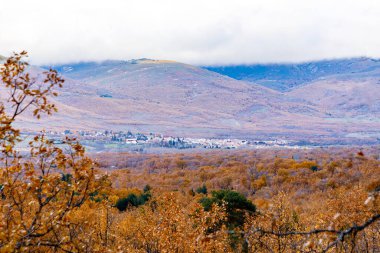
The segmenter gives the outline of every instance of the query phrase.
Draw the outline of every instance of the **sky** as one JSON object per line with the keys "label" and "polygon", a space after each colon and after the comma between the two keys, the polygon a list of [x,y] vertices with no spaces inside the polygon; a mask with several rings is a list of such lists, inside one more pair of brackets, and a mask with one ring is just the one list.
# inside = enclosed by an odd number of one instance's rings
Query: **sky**
{"label": "sky", "polygon": [[299,62],[313,60],[363,56],[380,58],[380,0],[374,0],[148,0],[0,0],[0,55],[8,55],[14,51],[27,50],[33,64],[52,64],[95,60],[118,59],[123,60],[145,58],[173,60],[198,65],[217,65],[286,62]]}

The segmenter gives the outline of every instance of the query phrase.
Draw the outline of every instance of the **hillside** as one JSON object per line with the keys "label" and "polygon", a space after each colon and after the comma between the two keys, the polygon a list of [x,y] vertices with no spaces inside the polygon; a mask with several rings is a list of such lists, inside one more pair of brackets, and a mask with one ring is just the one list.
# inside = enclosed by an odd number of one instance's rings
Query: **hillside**
{"label": "hillside", "polygon": [[[353,141],[377,141],[379,134],[375,129],[380,129],[380,123],[377,119],[379,112],[378,79],[373,77],[362,79],[355,74],[348,80],[332,75],[325,79],[302,85],[288,92],[280,92],[261,85],[234,79],[196,66],[170,61],[139,59],[141,60],[92,62],[54,66],[67,80],[56,101],[59,111],[54,117],[37,122],[26,116],[21,123],[23,129],[44,129],[101,130],[105,129],[162,133],[168,135],[196,137],[232,137],[260,139],[271,139],[276,138],[305,141],[335,143],[349,143]],[[34,76],[40,75],[43,69],[36,67],[31,67]]]}
{"label": "hillside", "polygon": [[361,79],[371,77],[380,77],[380,60],[363,57],[359,58],[343,59],[318,61],[295,64],[260,64],[246,65],[224,66],[207,66],[206,69],[241,80],[257,83],[270,88],[281,91],[287,91],[314,81],[324,79],[333,76],[340,79]]}
{"label": "hillside", "polygon": [[128,127],[135,127],[140,130],[151,131],[161,131],[169,133],[178,133],[186,135],[202,135],[251,134],[256,130],[260,131],[270,126],[274,131],[281,131],[281,122],[273,126],[273,118],[288,118],[291,113],[295,119],[309,116],[312,112],[317,113],[316,109],[305,104],[299,104],[296,99],[285,97],[280,93],[258,85],[249,84],[197,67],[176,62],[142,59],[129,61],[108,61],[100,63],[82,63],[60,66],[54,66],[65,76],[90,85],[90,87],[95,87],[95,93],[90,96],[75,96],[58,98],[61,102],[100,115],[102,123],[105,127],[124,129]]}
{"label": "hillside", "polygon": [[318,80],[309,84],[293,90],[286,95],[302,98],[312,104],[326,111],[327,114],[332,117],[341,117],[354,118],[366,116],[366,120],[377,120],[380,116],[380,79],[348,80],[341,80],[333,78],[330,78],[322,81]]}

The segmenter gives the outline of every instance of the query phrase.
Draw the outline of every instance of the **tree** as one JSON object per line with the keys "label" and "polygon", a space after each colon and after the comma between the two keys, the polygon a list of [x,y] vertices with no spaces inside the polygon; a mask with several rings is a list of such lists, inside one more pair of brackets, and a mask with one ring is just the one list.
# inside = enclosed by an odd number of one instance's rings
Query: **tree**
{"label": "tree", "polygon": [[187,166],[187,162],[186,161],[182,159],[179,159],[175,161],[176,164],[178,168],[182,170]]}
{"label": "tree", "polygon": [[229,190],[221,190],[217,191],[212,191],[212,196],[203,198],[200,201],[205,210],[205,211],[209,211],[214,204],[221,206],[221,205],[225,205],[227,214],[227,226],[231,228],[238,227],[243,225],[245,220],[245,215],[247,212],[252,213],[256,211],[255,205],[243,195],[235,191]]}
{"label": "tree", "polygon": [[31,110],[38,120],[42,114],[51,114],[57,110],[54,104],[48,99],[52,96],[57,96],[56,87],[62,87],[64,81],[55,70],[46,71],[42,80],[31,77],[27,70],[28,63],[23,60],[28,54],[24,51],[8,58],[0,69],[1,85],[8,91],[9,97],[0,102],[0,181],[2,198],[0,200],[0,249],[6,251],[21,251],[28,250],[33,251],[44,247],[57,249],[68,250],[72,248],[72,240],[64,234],[70,229],[70,214],[88,200],[91,193],[100,190],[101,186],[94,178],[95,170],[95,165],[93,161],[84,155],[84,148],[74,139],[64,139],[66,151],[54,146],[44,135],[36,136],[29,144],[30,151],[28,156],[21,155],[16,148],[16,144],[21,141],[20,130],[13,126],[19,115]]}

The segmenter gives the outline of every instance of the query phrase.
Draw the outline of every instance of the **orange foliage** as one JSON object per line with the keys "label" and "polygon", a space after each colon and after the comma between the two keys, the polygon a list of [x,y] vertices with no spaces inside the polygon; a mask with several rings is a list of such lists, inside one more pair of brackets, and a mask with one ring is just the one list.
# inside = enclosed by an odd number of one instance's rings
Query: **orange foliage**
{"label": "orange foliage", "polygon": [[[57,110],[53,104],[49,102],[48,97],[57,95],[53,88],[62,86],[63,81],[53,69],[45,73],[45,79],[41,82],[30,77],[26,70],[27,63],[21,61],[27,54],[23,52],[9,58],[0,72],[2,83],[9,92],[10,98],[0,105],[0,137],[1,142],[0,173],[0,252],[321,252],[379,252],[380,174],[380,163],[377,157],[378,151],[376,147],[354,152],[354,149],[272,150],[246,150],[209,152],[194,154],[143,155],[122,153],[96,155],[98,164],[84,154],[84,149],[76,140],[66,139],[64,149],[56,147],[43,135],[35,137],[30,143],[30,152],[26,157],[17,152],[16,145],[20,140],[20,131],[13,126],[18,116],[32,106],[34,116],[38,118],[44,113],[50,114]],[[244,227],[226,226],[233,205],[224,201],[205,210],[200,203],[203,197],[207,197],[206,192],[223,189],[236,190],[257,204],[257,212],[247,212]],[[142,194],[141,190],[146,184],[154,188],[145,187],[144,192],[148,191],[150,199],[140,203],[136,198],[122,213],[114,205],[119,199]],[[193,191],[202,186],[203,191]],[[119,169],[111,170],[115,166]]]}

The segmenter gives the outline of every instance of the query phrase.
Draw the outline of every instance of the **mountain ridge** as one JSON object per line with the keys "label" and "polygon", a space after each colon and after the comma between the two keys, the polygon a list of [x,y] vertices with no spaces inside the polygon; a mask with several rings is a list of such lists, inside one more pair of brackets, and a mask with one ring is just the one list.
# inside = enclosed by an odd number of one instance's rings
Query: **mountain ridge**
{"label": "mountain ridge", "polygon": [[240,80],[257,83],[276,90],[283,91],[288,91],[297,87],[317,80],[323,78],[335,76],[337,78],[344,78],[349,76],[351,78],[360,78],[368,76],[372,77],[375,76],[380,77],[380,59],[377,59],[365,57],[360,57],[356,58],[347,58],[296,63],[259,64],[215,66],[206,66],[203,68]]}

